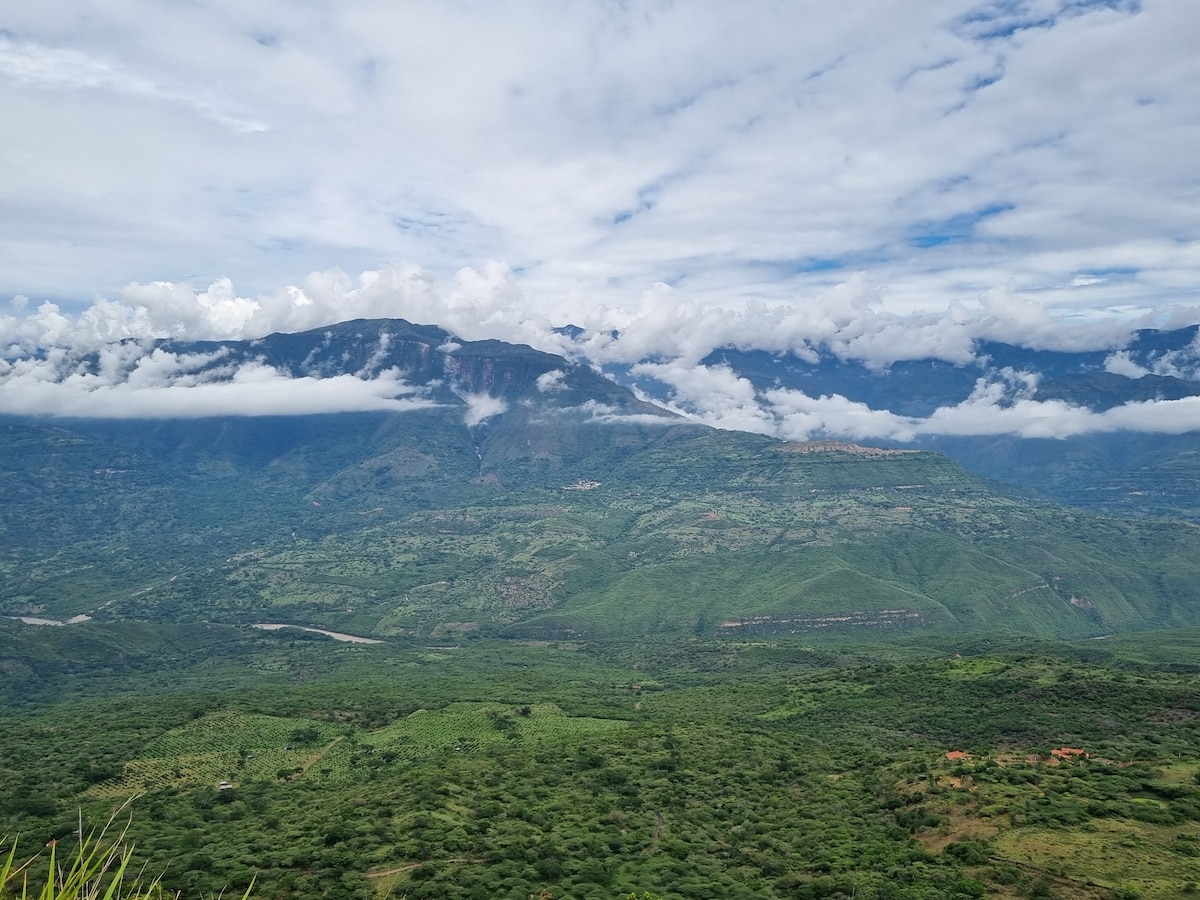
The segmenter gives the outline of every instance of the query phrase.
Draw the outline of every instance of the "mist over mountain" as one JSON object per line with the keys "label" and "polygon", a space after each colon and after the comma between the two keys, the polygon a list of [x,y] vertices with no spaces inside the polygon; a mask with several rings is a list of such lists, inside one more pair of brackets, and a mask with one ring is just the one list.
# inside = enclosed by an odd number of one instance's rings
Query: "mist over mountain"
{"label": "mist over mountain", "polygon": [[[74,317],[45,302],[33,313],[0,317],[0,412],[64,414],[86,393],[92,408],[119,382],[121,393],[171,384],[206,387],[195,396],[216,394],[205,374],[218,370],[204,354],[220,353],[220,343],[316,329],[344,320],[394,318],[438,324],[461,341],[504,340],[595,365],[714,426],[762,432],[789,439],[822,434],[846,439],[911,441],[922,435],[1017,434],[1033,438],[1125,430],[1177,433],[1197,428],[1198,416],[1185,385],[1156,379],[1193,380],[1196,373],[1195,312],[1184,308],[1129,318],[1078,318],[1056,314],[1007,290],[985,294],[972,303],[955,302],[943,310],[898,315],[886,309],[879,287],[858,276],[817,296],[774,305],[753,302],[737,309],[708,305],[658,284],[635,305],[613,309],[569,302],[539,309],[509,270],[496,264],[480,272],[465,269],[449,285],[414,267],[365,272],[356,282],[339,273],[314,274],[303,285],[256,297],[240,297],[226,280],[200,292],[179,284],[130,285],[117,300],[100,299]],[[337,381],[303,393],[312,408],[352,409],[394,407],[403,390],[386,368],[366,368],[342,371],[362,382]],[[329,378],[335,371],[294,362],[287,374],[246,353],[225,373],[278,393],[283,403],[288,377]],[[1102,372],[1127,378],[1109,381],[1107,400],[1097,405],[1095,387],[1050,384],[1056,377]],[[219,342],[180,356],[179,349],[196,340]]]}
{"label": "mist over mountain", "polygon": [[[715,422],[795,439],[837,437],[944,451],[975,473],[1025,486],[1065,502],[1195,518],[1200,512],[1194,487],[1200,442],[1195,435],[1200,408],[1195,325],[1166,331],[1138,330],[1120,349],[1071,351],[1038,349],[992,341],[979,341],[972,361],[960,365],[941,359],[898,360],[885,367],[825,354],[773,353],[727,347],[708,354],[698,366],[642,365],[612,369],[617,378],[646,396]],[[725,407],[713,400],[712,385],[724,386]]]}

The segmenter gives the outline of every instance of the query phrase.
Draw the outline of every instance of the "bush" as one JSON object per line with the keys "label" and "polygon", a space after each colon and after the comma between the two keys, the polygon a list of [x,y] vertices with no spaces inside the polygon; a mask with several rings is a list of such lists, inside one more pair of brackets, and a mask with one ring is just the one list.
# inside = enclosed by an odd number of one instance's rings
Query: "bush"
{"label": "bush", "polygon": [[965,865],[982,865],[987,863],[989,858],[985,847],[974,841],[963,841],[959,842],[953,842],[947,845],[944,852],[948,855],[957,859]]}

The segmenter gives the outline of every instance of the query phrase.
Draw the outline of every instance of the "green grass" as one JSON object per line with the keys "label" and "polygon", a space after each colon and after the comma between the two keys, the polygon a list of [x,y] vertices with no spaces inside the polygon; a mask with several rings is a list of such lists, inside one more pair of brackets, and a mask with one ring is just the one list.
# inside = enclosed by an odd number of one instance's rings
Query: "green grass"
{"label": "green grass", "polygon": [[204,786],[311,779],[323,782],[357,780],[357,768],[378,770],[453,753],[476,754],[507,746],[532,748],[598,739],[629,727],[629,721],[568,715],[554,703],[541,703],[507,707],[495,704],[455,703],[438,710],[418,710],[382,730],[363,732],[315,720],[230,712],[208,715],[166,732],[148,744],[139,756],[125,763],[122,775],[94,785],[88,792],[96,797],[127,797],[148,791]]}

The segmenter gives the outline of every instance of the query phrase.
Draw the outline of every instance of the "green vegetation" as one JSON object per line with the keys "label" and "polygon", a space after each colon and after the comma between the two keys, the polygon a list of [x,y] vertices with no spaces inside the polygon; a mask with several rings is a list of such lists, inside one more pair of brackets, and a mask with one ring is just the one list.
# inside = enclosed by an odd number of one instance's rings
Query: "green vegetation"
{"label": "green vegetation", "polygon": [[122,775],[95,785],[88,791],[94,795],[124,797],[159,788],[269,780],[357,781],[378,768],[444,756],[450,752],[493,751],[507,744],[529,749],[599,737],[626,727],[629,722],[568,716],[553,704],[535,704],[509,709],[490,704],[457,703],[436,711],[419,710],[383,729],[365,734],[306,719],[231,713],[209,714],[169,731],[149,744],[138,758],[126,762]]}
{"label": "green vegetation", "polygon": [[[129,836],[146,871],[162,873],[163,888],[195,896],[254,888],[261,896],[409,897],[605,897],[648,891],[669,900],[687,897],[1057,897],[1061,898],[1180,897],[1200,876],[1200,676],[1170,660],[1142,661],[1140,648],[1092,641],[1077,645],[1012,638],[922,638],[877,645],[681,639],[594,643],[478,640],[466,645],[347,645],[228,629],[200,655],[146,662],[137,672],[98,668],[42,675],[39,694],[0,719],[0,765],[14,776],[0,782],[0,828],[36,845],[74,832],[82,808],[86,822],[106,821],[113,807],[134,796]],[[47,644],[115,625],[38,630]],[[1062,747],[1084,749],[1089,756],[1053,756]]]}
{"label": "green vegetation", "polygon": [[[781,444],[644,416],[646,407],[587,369],[529,350],[476,345],[453,359],[463,387],[502,398],[510,411],[469,429],[445,376],[444,333],[411,327],[395,341],[405,371],[444,404],[421,412],[233,421],[0,423],[0,614],[76,623],[44,627],[0,619],[0,830],[32,848],[90,833],[130,800],[137,870],[162,875],[150,888],[197,898],[249,891],[268,898],[665,898],[836,898],[906,900],[979,897],[1180,898],[1200,885],[1200,603],[1200,531],[1185,523],[1100,517],[1001,492],[936,454]],[[378,323],[349,323],[321,354],[365,364],[378,345]],[[291,336],[245,351],[297,366],[310,357],[312,336]],[[35,895],[58,876],[36,863],[23,870]],[[643,419],[600,423],[588,401]],[[563,368],[563,391],[541,392],[537,379]]]}
{"label": "green vegetation", "polygon": [[[0,569],[0,611],[61,620],[84,613],[99,621],[291,623],[386,639],[481,637],[622,639],[647,634],[743,638],[755,636],[1002,631],[1070,638],[1200,624],[1191,586],[1200,580],[1200,533],[1187,524],[1102,518],[999,494],[943,458],[918,452],[873,458],[846,451],[790,453],[763,439],[681,428],[667,431],[625,460],[538,474],[496,465],[514,485],[502,492],[485,480],[464,477],[451,487],[429,473],[409,478],[376,495],[374,481],[330,493],[330,482],[275,481],[259,515],[247,517],[247,503],[263,486],[250,476],[182,483],[176,499],[95,484],[105,502],[130,505],[126,514],[94,512],[117,531],[27,542],[25,532],[10,528],[13,545]],[[172,506],[190,500],[207,484],[187,531],[162,518]],[[148,503],[147,524],[163,532],[155,541],[121,523]],[[239,496],[227,506],[217,502],[227,490]],[[424,494],[442,491],[435,505]]]}

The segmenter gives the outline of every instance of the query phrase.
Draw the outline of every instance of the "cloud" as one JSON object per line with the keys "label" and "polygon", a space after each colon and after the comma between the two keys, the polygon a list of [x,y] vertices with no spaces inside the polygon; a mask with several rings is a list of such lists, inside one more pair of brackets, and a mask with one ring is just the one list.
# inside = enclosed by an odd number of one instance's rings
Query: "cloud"
{"label": "cloud", "polygon": [[269,124],[238,115],[212,91],[159,82],[136,73],[116,62],[98,55],[68,48],[53,47],[30,41],[18,41],[0,32],[0,74],[29,87],[48,89],[91,90],[180,105],[191,109],[219,124],[239,132],[251,133],[269,130]]}
{"label": "cloud", "polygon": [[1149,370],[1132,360],[1130,351],[1118,351],[1107,356],[1104,362],[1104,368],[1107,372],[1124,376],[1130,378],[1140,378],[1151,373]]}
{"label": "cloud", "polygon": [[770,434],[775,430],[770,414],[758,404],[754,387],[747,379],[738,376],[725,366],[705,366],[679,361],[669,364],[641,363],[631,368],[631,374],[651,377],[669,386],[670,390],[668,408],[674,412],[719,428]]}
{"label": "cloud", "polygon": [[[625,365],[663,385],[672,409],[710,424],[793,438],[810,435],[907,440],[925,434],[1069,434],[1126,428],[1166,431],[1190,420],[1191,406],[1148,402],[1098,413],[1032,398],[1015,373],[985,381],[968,400],[918,420],[834,396],[755,388],[727,367],[700,362],[722,346],[862,362],[872,368],[928,357],[971,366],[985,339],[1053,350],[1106,350],[1109,372],[1196,377],[1197,352],[1126,353],[1133,329],[1199,321],[1200,237],[1195,215],[1195,160],[1200,151],[1200,21],[1183,2],[994,4],[951,0],[906,5],[870,0],[842,10],[806,0],[745,12],[715,3],[642,7],[587,0],[567,5],[423,5],[250,0],[230,8],[133,0],[91,8],[86,29],[68,4],[20,4],[8,13],[0,42],[0,94],[7,134],[0,151],[0,293],[14,297],[0,324],[0,411],[178,416],[273,409],[410,408],[425,401],[381,367],[386,345],[354,376],[289,381],[268,366],[151,349],[150,339],[245,340],[357,318],[399,317],[442,326],[462,340],[501,338],[605,366]],[[476,425],[503,409],[496,397],[471,396],[465,418]],[[568,322],[585,328],[577,341],[554,330]]]}
{"label": "cloud", "polygon": [[889,411],[872,409],[865,404],[850,400],[840,395],[824,396],[813,398],[798,390],[781,389],[766,392],[764,399],[769,405],[768,410],[775,420],[774,435],[790,440],[799,441],[829,437],[853,440],[882,440],[911,441],[916,435],[917,420],[895,415]]}
{"label": "cloud", "polygon": [[679,424],[679,420],[676,416],[666,412],[656,412],[630,413],[619,408],[593,400],[589,400],[577,407],[571,408],[582,412],[586,415],[587,421],[608,424],[667,425]]}
{"label": "cloud", "polygon": [[504,413],[508,408],[504,400],[485,393],[463,393],[459,395],[466,404],[466,409],[464,415],[465,424],[469,427],[474,427],[497,415]]}
{"label": "cloud", "polygon": [[368,379],[345,374],[327,378],[293,377],[259,361],[223,365],[229,352],[222,348],[210,353],[175,354],[159,347],[147,353],[147,348],[132,342],[105,347],[93,362],[58,347],[40,357],[27,357],[12,361],[0,360],[0,414],[87,418],[158,419],[185,419],[219,416],[255,416],[298,415],[358,411],[403,412],[435,405],[409,386],[395,370],[383,371]]}
{"label": "cloud", "polygon": [[1131,431],[1172,434],[1180,434],[1200,428],[1200,403],[1197,398],[1129,403],[1099,413],[1060,401],[1020,400],[1005,408],[983,400],[969,401],[956,407],[939,410],[916,426],[919,433],[934,435],[992,435],[1013,434],[1028,438],[1063,438],[1086,434]]}
{"label": "cloud", "polygon": [[0,352],[7,347],[9,356],[53,345],[92,349],[122,338],[175,338],[187,340],[254,339],[272,333],[308,330],[355,318],[404,318],[417,323],[440,325],[469,340],[499,338],[552,350],[567,348],[569,339],[554,332],[555,321],[528,309],[512,273],[504,264],[491,262],[478,271],[465,268],[447,282],[439,281],[431,271],[412,265],[370,270],[353,279],[340,271],[310,273],[302,282],[252,297],[238,294],[229,278],[220,278],[201,291],[184,284],[164,281],[125,285],[115,299],[100,297],[78,315],[65,314],[57,304],[45,302],[31,315],[0,315]]}
{"label": "cloud", "polygon": [[1007,342],[1031,348],[1073,351],[1114,348],[1127,342],[1136,328],[1156,325],[1155,316],[1109,316],[1086,319],[1056,315],[1035,300],[1017,295],[1010,283],[985,292],[974,299],[952,302],[943,310],[903,315],[885,310],[880,289],[861,273],[819,294],[779,305],[755,302],[738,309],[710,306],[661,284],[643,294],[639,307],[629,312],[599,309],[583,320],[589,328],[579,342],[580,351],[596,360],[631,363],[644,359],[680,359],[695,363],[719,347],[789,352],[814,361],[821,350],[843,359],[861,361],[878,368],[900,360],[935,358],[966,365],[977,357],[976,342],[983,340]]}
{"label": "cloud", "polygon": [[[1035,401],[1035,374],[990,368],[977,354],[980,339],[1003,340],[1041,349],[1107,349],[1106,370],[1134,378],[1149,373],[1196,377],[1197,347],[1138,355],[1126,349],[1133,327],[1147,318],[1080,321],[1056,315],[1005,287],[936,314],[901,315],[879,309],[878,291],[866,278],[854,278],[804,303],[749,304],[739,309],[711,307],[662,285],[646,293],[633,312],[600,308],[586,316],[587,328],[575,339],[557,331],[546,315],[529,314],[520,284],[509,269],[497,263],[444,282],[420,267],[384,268],[352,279],[340,272],[314,273],[300,285],[249,298],[222,279],[203,291],[167,282],[127,286],[115,300],[100,298],[74,318],[48,302],[0,319],[0,412],[26,415],[156,417],[317,413],[339,410],[407,410],[430,403],[385,364],[390,338],[385,335],[356,375],[295,379],[259,362],[237,362],[223,349],[176,353],[152,344],[159,337],[257,338],[272,331],[308,328],[340,319],[400,316],[419,322],[436,321],[468,339],[499,337],[596,362],[628,364],[632,377],[657,383],[670,411],[704,424],[797,440],[817,437],[904,442],[931,435],[1016,434],[1032,438],[1122,430],[1178,433],[1199,425],[1191,401],[1150,401],[1096,413],[1059,401]],[[921,418],[899,415],[836,395],[813,397],[789,388],[759,389],[725,365],[700,363],[712,349],[727,345],[796,354],[813,360],[827,354],[881,368],[901,359],[933,357],[986,370],[969,399]],[[506,411],[504,400],[484,394],[464,394],[464,421],[472,427]],[[561,384],[562,370],[553,368],[536,381],[540,392],[554,392]],[[587,411],[594,421],[643,421],[597,406]],[[451,339],[441,349],[448,352],[460,345]]]}
{"label": "cloud", "polygon": [[[468,267],[497,289],[486,260],[506,260],[530,317],[599,308],[637,317],[642,294],[663,283],[704,307],[739,311],[754,303],[804,305],[865,271],[881,314],[933,313],[1006,284],[1058,314],[1195,303],[1200,246],[1194,211],[1194,160],[1200,147],[1200,64],[1196,18],[1182,2],[981,4],[973,0],[935,0],[917,5],[868,0],[842,11],[811,1],[755,6],[752,16],[721,3],[626,5],[591,0],[559,6],[502,0],[490,5],[250,1],[229,8],[133,0],[89,8],[86,29],[73,8],[12,10],[0,46],[0,97],[7,127],[0,168],[7,215],[0,221],[0,293],[49,300],[72,314],[97,292],[113,299],[130,282],[213,285],[226,276],[255,300],[291,283],[319,304],[306,272],[405,271],[409,260],[445,281]],[[225,308],[229,327],[260,314]],[[934,327],[928,340],[954,341]]]}
{"label": "cloud", "polygon": [[371,356],[356,374],[358,378],[369,378],[386,361],[391,340],[391,335],[387,331],[380,334],[378,346]]}
{"label": "cloud", "polygon": [[1154,374],[1161,376],[1168,376],[1191,380],[1197,380],[1200,376],[1200,330],[1189,346],[1181,349],[1149,354],[1149,360]]}
{"label": "cloud", "polygon": [[[0,345],[27,350],[43,346],[95,347],[124,338],[170,337],[213,340],[254,338],[278,331],[299,331],[353,318],[402,317],[414,322],[437,324],[468,340],[497,338],[605,363],[679,359],[693,364],[723,345],[794,353],[812,358],[820,351],[882,367],[902,359],[937,358],[960,364],[974,360],[976,340],[1000,340],[1040,349],[1076,350],[1119,347],[1137,326],[1154,323],[1152,317],[1109,317],[1087,321],[1057,316],[1006,286],[938,312],[901,315],[883,310],[879,289],[861,274],[814,296],[778,304],[755,302],[738,309],[712,306],[661,283],[643,294],[638,305],[628,310],[582,306],[540,311],[525,294],[516,275],[506,265],[492,262],[479,271],[467,268],[446,282],[416,265],[366,271],[354,279],[339,271],[312,273],[303,282],[253,297],[240,296],[229,279],[220,279],[201,291],[171,281],[127,285],[116,299],[99,298],[75,318],[63,313],[56,304],[45,303],[28,316],[0,315]],[[554,329],[568,320],[586,325],[584,333],[574,341]]]}
{"label": "cloud", "polygon": [[[1039,375],[1006,368],[992,371],[978,379],[970,396],[960,403],[940,407],[927,416],[905,416],[836,394],[812,396],[800,390],[780,387],[759,390],[724,366],[691,365],[677,361],[669,364],[642,363],[631,368],[634,375],[653,378],[666,387],[667,406],[673,411],[713,427],[761,433],[792,441],[831,439],[867,442],[914,442],[924,437],[1010,435],[1028,438],[1065,438],[1079,435],[1125,431],[1178,434],[1200,429],[1200,398],[1133,402],[1098,412],[1060,400],[1036,401]],[[1119,353],[1108,356],[1108,369],[1119,374],[1149,373],[1131,361],[1129,354]]]}
{"label": "cloud", "polygon": [[561,390],[565,388],[564,377],[565,379],[565,372],[559,368],[542,373],[536,380],[535,384],[539,392],[549,392]]}

